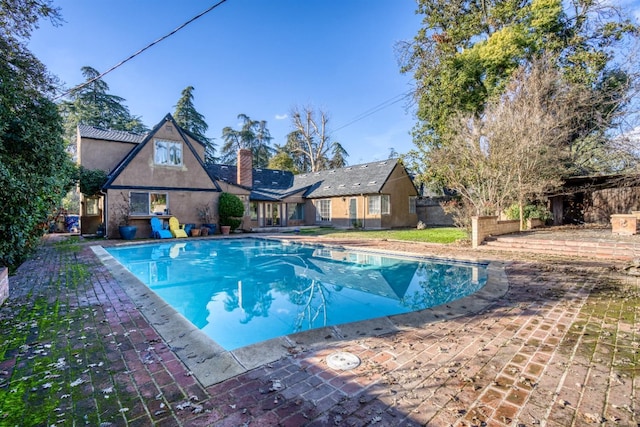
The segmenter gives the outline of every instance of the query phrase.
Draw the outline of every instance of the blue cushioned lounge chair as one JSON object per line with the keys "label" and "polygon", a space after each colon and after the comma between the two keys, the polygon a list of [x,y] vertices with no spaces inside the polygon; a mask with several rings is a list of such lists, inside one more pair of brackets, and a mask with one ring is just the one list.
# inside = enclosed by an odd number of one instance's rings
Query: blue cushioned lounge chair
{"label": "blue cushioned lounge chair", "polygon": [[151,218],[152,237],[155,238],[173,238],[171,231],[162,227],[162,224],[158,218],[154,217]]}

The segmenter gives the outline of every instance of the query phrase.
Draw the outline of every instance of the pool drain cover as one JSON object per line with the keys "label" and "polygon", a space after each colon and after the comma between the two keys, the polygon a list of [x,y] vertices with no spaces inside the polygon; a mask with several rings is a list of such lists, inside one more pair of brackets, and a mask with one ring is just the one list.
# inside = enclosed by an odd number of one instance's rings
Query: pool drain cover
{"label": "pool drain cover", "polygon": [[333,369],[340,370],[348,370],[356,368],[360,365],[360,359],[355,355],[351,353],[345,352],[337,352],[333,353],[327,357],[327,365]]}

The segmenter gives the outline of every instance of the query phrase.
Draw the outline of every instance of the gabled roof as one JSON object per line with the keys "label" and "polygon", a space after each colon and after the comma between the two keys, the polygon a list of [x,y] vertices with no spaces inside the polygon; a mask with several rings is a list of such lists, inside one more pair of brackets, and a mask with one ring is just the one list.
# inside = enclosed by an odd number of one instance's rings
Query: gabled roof
{"label": "gabled roof", "polygon": [[[253,169],[253,187],[247,189],[251,190],[250,199],[258,201],[278,201],[293,194],[304,192],[303,196],[309,198],[332,197],[379,193],[398,163],[397,158],[334,169],[295,175],[288,171],[269,169]],[[211,164],[205,166],[211,178],[237,185],[237,166],[231,165]]]}
{"label": "gabled roof", "polygon": [[81,137],[86,138],[101,140],[121,142],[134,143],[136,144],[142,142],[148,134],[137,134],[125,131],[113,130],[106,129],[85,125],[78,125],[78,129]]}
{"label": "gabled roof", "polygon": [[[170,121],[175,128],[188,149],[192,152],[195,157],[204,169],[205,167],[189,140],[185,132],[175,121],[171,114],[167,114],[151,131],[147,133],[142,141],[136,145],[114,169],[108,177],[107,181],[102,188],[109,188],[118,176],[127,166],[131,161],[154,136],[166,121]],[[212,180],[218,191],[221,191],[216,181]],[[198,143],[202,144],[202,141],[196,140]]]}
{"label": "gabled roof", "polygon": [[318,172],[311,172],[295,176],[293,188],[307,188],[304,196],[310,198],[345,196],[379,193],[398,163],[397,159],[386,160],[373,162],[336,169],[327,170]]}

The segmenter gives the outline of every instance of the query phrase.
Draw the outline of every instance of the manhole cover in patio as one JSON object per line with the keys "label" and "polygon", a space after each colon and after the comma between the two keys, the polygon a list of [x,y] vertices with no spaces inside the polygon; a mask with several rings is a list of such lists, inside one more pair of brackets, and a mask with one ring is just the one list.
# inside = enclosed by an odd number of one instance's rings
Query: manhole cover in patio
{"label": "manhole cover in patio", "polygon": [[345,352],[337,352],[329,355],[326,360],[329,367],[333,369],[340,370],[348,370],[356,368],[360,365],[360,359],[355,355],[351,353]]}

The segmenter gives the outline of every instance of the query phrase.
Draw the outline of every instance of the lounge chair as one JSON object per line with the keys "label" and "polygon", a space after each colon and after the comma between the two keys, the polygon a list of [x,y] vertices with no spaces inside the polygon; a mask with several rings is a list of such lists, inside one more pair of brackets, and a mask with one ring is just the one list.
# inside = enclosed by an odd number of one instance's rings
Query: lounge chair
{"label": "lounge chair", "polygon": [[152,230],[152,238],[173,238],[173,235],[170,230],[164,229],[160,220],[156,217],[152,217],[150,221]]}
{"label": "lounge chair", "polygon": [[174,237],[179,238],[184,237],[188,237],[184,229],[181,228],[178,219],[172,216],[169,220],[169,229]]}

